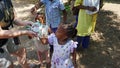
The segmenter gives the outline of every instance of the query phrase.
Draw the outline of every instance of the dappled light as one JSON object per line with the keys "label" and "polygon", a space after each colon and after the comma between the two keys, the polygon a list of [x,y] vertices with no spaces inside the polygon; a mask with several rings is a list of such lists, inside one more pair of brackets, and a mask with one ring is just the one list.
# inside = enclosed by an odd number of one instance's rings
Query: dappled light
{"label": "dappled light", "polygon": [[[78,58],[80,59],[79,64],[81,65],[85,65],[85,67],[86,68],[95,68],[93,67],[102,68],[119,68],[120,60],[119,62],[120,58],[119,59],[120,53],[119,55],[120,51],[120,44],[119,40],[120,42],[119,36],[120,38],[120,24],[119,19],[116,14],[115,14],[111,11],[101,10],[99,13],[98,17],[97,24],[96,28],[95,33],[93,33],[91,38],[90,47],[88,50],[84,51],[84,52],[80,50],[80,51],[78,52],[80,56],[82,53],[82,57]],[[80,67],[83,68],[84,68],[84,67]]]}
{"label": "dappled light", "polygon": [[111,3],[115,3],[120,4],[120,0],[103,0],[106,2]]}
{"label": "dappled light", "polygon": [[[92,35],[90,39],[90,45],[88,49],[86,50],[84,50],[80,47],[78,51],[77,52],[77,62],[78,68],[120,68],[120,4],[120,0],[104,0],[104,5],[103,7],[98,14],[98,17],[95,29],[95,31]],[[30,11],[31,7],[39,0],[24,0],[13,0],[13,2],[15,9],[17,12],[18,17],[24,20],[27,20],[34,21],[34,17],[35,16],[31,15]],[[38,59],[35,47],[28,37],[26,36],[22,37],[20,37],[22,43],[21,45],[27,48],[27,55],[28,63],[32,64],[36,64],[36,68],[38,67]],[[75,21],[75,20],[71,12],[69,12],[68,21],[74,23]],[[16,68],[20,68],[17,62],[15,62],[16,66]],[[29,43],[28,41],[29,39]]]}

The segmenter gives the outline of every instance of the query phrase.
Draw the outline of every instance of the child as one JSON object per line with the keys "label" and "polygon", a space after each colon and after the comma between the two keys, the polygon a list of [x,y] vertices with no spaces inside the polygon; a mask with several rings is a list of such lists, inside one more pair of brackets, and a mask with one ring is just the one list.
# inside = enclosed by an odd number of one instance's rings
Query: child
{"label": "child", "polygon": [[[78,31],[77,35],[79,35],[77,37],[78,47],[80,47],[81,44],[84,51],[85,48],[85,50],[89,47],[90,37],[91,35],[94,31],[96,25],[97,15],[100,8],[100,4],[99,6],[100,0],[76,0],[74,6],[78,9],[80,9],[78,16],[78,23],[76,28]],[[77,48],[78,51],[80,49],[78,48]]]}
{"label": "child", "polygon": [[[67,24],[61,24],[58,28],[56,32],[51,34],[51,35],[48,36],[48,41],[52,46],[53,44],[53,48],[54,48],[52,57],[51,62],[51,68],[77,68],[72,64],[76,64],[76,57],[75,59],[76,55],[75,51],[76,53],[75,49],[77,46],[77,42],[75,42],[71,39],[76,36],[77,30],[73,27]],[[70,55],[72,52],[73,60],[74,63],[72,63],[72,61],[70,57]]]}
{"label": "child", "polygon": [[[31,30],[37,33],[38,35],[37,39],[36,37],[35,40],[35,44],[37,49],[37,53],[40,63],[43,64],[43,54],[45,54],[46,58],[46,62],[49,63],[50,62],[49,55],[49,45],[48,44],[44,44],[45,43],[46,43],[45,37],[46,39],[48,35],[48,32],[51,32],[49,27],[45,24],[44,17],[44,15],[39,13],[37,13],[35,20],[36,22],[32,25]],[[43,43],[42,45],[41,40]],[[40,39],[39,40],[39,38],[40,38]]]}

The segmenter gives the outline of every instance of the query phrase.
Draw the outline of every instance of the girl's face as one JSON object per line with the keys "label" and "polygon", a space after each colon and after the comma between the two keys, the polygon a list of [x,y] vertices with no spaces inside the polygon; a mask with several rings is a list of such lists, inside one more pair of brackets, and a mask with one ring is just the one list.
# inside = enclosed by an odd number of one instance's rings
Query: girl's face
{"label": "girl's face", "polygon": [[44,16],[42,15],[38,15],[37,18],[42,24],[46,23],[44,21]]}
{"label": "girl's face", "polygon": [[56,36],[59,41],[63,41],[67,39],[66,30],[61,26],[59,26],[56,32],[55,31]]}

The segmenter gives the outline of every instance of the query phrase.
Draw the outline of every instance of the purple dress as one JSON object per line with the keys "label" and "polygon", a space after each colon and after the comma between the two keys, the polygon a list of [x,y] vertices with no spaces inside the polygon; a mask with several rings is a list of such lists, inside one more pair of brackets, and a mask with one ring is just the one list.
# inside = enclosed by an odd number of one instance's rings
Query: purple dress
{"label": "purple dress", "polygon": [[51,62],[51,68],[74,68],[72,61],[72,59],[70,57],[70,53],[73,53],[74,48],[78,47],[77,46],[77,42],[72,41],[74,40],[69,40],[66,44],[62,45],[59,44],[57,39],[54,33],[52,34],[49,36],[48,35],[48,40],[51,45],[53,45],[54,49]]}

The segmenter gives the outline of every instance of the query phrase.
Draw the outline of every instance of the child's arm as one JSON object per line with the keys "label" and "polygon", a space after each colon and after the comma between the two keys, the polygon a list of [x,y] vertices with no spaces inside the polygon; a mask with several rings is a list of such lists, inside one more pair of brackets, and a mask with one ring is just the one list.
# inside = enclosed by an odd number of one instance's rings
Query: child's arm
{"label": "child's arm", "polygon": [[74,68],[77,68],[76,64],[77,66],[76,61],[76,49],[74,47],[74,50],[72,54],[72,57]]}
{"label": "child's arm", "polygon": [[51,33],[49,34],[53,33],[50,27],[48,27],[48,33]]}
{"label": "child's arm", "polygon": [[39,2],[34,5],[35,6],[31,8],[31,13],[34,14],[35,14],[40,7],[41,5],[42,7],[43,3],[39,1]]}
{"label": "child's arm", "polygon": [[96,11],[96,7],[90,6],[88,6],[80,5],[75,7],[78,9],[83,9],[91,11]]}

